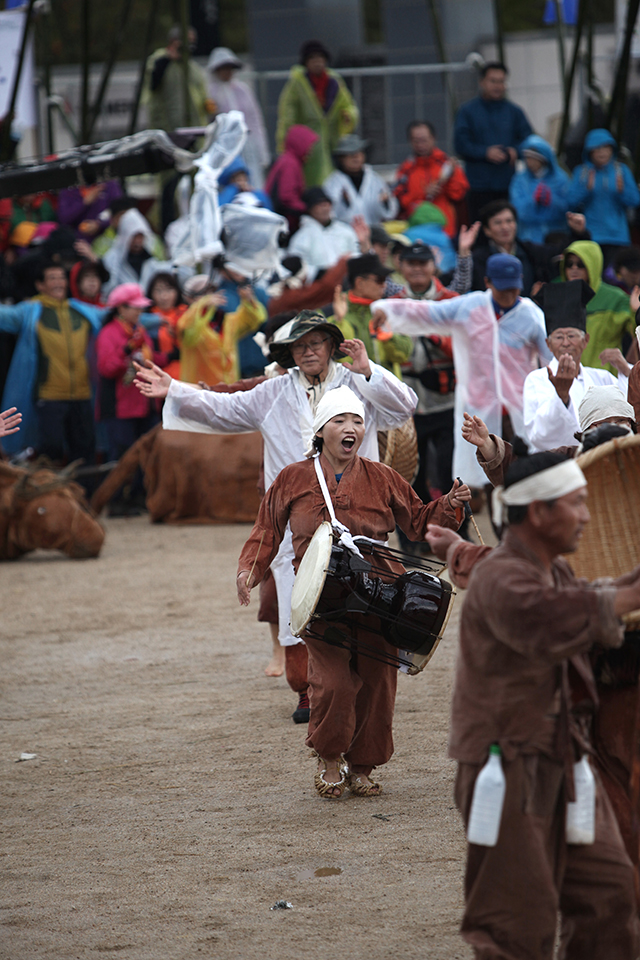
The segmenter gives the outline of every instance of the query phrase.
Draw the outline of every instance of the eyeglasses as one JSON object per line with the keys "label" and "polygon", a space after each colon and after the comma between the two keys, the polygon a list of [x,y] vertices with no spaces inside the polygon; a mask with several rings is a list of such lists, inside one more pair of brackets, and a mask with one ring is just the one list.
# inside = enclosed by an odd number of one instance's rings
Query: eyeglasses
{"label": "eyeglasses", "polygon": [[586,269],[584,265],[581,261],[577,260],[572,260],[568,259],[565,263],[565,269],[569,268],[574,267],[582,269]]}
{"label": "eyeglasses", "polygon": [[331,339],[331,337],[326,337],[324,338],[315,340],[307,341],[303,343],[294,343],[290,348],[291,355],[302,355],[309,350],[314,353],[318,353],[322,349],[322,344]]}
{"label": "eyeglasses", "polygon": [[564,334],[557,333],[551,334],[548,339],[553,343],[559,343],[568,342],[574,344],[579,342],[584,338],[584,334],[580,332]]}

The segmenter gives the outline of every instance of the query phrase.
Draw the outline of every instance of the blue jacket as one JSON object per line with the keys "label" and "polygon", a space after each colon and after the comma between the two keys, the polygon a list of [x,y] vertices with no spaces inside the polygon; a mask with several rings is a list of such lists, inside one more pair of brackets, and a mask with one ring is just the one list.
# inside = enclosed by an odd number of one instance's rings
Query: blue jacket
{"label": "blue jacket", "polygon": [[[232,177],[239,172],[244,172],[249,178],[249,172],[248,168],[241,157],[236,157],[221,173],[218,180],[219,188],[218,202],[220,207],[232,201],[240,192],[238,187],[230,182]],[[258,199],[260,205],[270,210],[273,210],[271,200],[264,191],[258,189],[254,189],[250,192]]]}
{"label": "blue jacket", "polygon": [[472,191],[498,191],[507,189],[514,172],[514,168],[508,160],[501,164],[495,164],[484,159],[488,146],[497,145],[519,149],[522,141],[532,133],[532,129],[522,109],[508,100],[491,101],[478,96],[460,107],[456,116],[454,130],[455,153],[465,161],[465,170]]}
{"label": "blue jacket", "polygon": [[[516,209],[518,222],[518,236],[521,240],[542,244],[547,234],[554,231],[568,231],[565,215],[569,208],[567,197],[570,181],[568,174],[559,167],[553,148],[540,136],[533,134],[523,141],[519,150],[532,149],[546,158],[547,165],[542,176],[535,176],[526,168],[514,176],[509,187],[510,200]],[[547,187],[551,195],[549,205],[544,205],[536,201],[534,195],[540,183]]]}
{"label": "blue jacket", "polygon": [[[0,329],[18,336],[2,398],[2,410],[15,405],[23,416],[19,433],[2,438],[2,446],[7,453],[14,454],[29,446],[38,446],[37,420],[35,410],[35,395],[38,361],[38,350],[37,327],[42,311],[42,303],[37,300],[28,300],[15,305],[0,305]],[[104,311],[91,305],[71,298],[68,303],[89,321],[95,336],[101,328],[101,318]]]}
{"label": "blue jacket", "polygon": [[[627,218],[627,208],[637,206],[640,202],[640,192],[629,168],[616,159],[617,145],[611,134],[605,129],[590,130],[585,139],[583,153],[584,163],[575,168],[568,195],[570,209],[584,211],[586,218],[586,225],[594,241],[600,244],[630,244],[630,236]],[[597,170],[590,160],[590,152],[597,147],[610,144],[614,151],[613,159],[604,167]],[[622,191],[618,190],[616,183],[618,172],[622,175]],[[593,187],[589,189],[588,183],[591,171],[595,172]]]}

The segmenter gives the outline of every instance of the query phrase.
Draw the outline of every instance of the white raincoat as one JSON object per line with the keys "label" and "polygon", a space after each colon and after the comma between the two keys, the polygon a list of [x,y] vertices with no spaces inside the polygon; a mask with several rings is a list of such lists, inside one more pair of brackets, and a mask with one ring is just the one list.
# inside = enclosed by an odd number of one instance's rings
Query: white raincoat
{"label": "white raincoat", "polygon": [[320,269],[325,270],[331,267],[345,254],[359,255],[359,244],[353,228],[339,220],[335,219],[326,227],[310,216],[302,215],[300,228],[294,235],[288,248],[288,255],[300,257],[308,267],[307,283],[311,283]]}
{"label": "white raincoat", "polygon": [[[394,219],[398,211],[398,203],[389,186],[370,166],[365,164],[363,180],[358,191],[350,177],[340,170],[333,171],[323,184],[323,188],[332,201],[334,214],[337,219],[350,224],[355,216],[362,216],[370,226],[378,224],[382,221]],[[386,201],[381,200],[386,195]]]}
{"label": "white raincoat", "polygon": [[419,337],[431,334],[448,334],[452,336],[456,381],[455,399],[454,474],[472,486],[485,486],[486,478],[475,457],[475,448],[462,439],[461,432],[464,412],[481,416],[490,432],[500,436],[502,431],[502,407],[508,411],[515,433],[524,436],[523,404],[523,390],[525,378],[537,365],[540,358],[545,365],[552,357],[546,345],[546,334],[543,312],[530,300],[524,297],[498,321],[493,307],[491,291],[484,291],[442,301],[380,300],[371,304],[371,311],[381,310],[387,315],[387,326],[391,331]]}
{"label": "white raincoat", "polygon": [[137,283],[145,289],[150,277],[163,268],[170,270],[171,265],[158,260],[152,256],[144,262],[140,276],[135,271],[128,262],[127,258],[131,241],[136,234],[142,233],[144,237],[144,249],[152,255],[155,241],[155,236],[147,220],[135,207],[126,211],[122,216],[119,222],[116,237],[112,245],[103,258],[103,262],[110,274],[109,279],[103,288],[103,293],[107,294],[118,285],[126,283]]}
{"label": "white raincoat", "polygon": [[[298,368],[293,368],[284,375],[267,380],[248,391],[229,394],[201,391],[188,384],[173,380],[163,410],[163,428],[218,433],[261,432],[264,442],[264,468],[265,490],[269,487],[283,467],[303,459],[313,435],[313,418],[311,406]],[[346,365],[331,363],[325,390],[334,389],[342,385],[348,385],[364,403],[366,428],[360,454],[378,462],[377,431],[391,429],[401,425],[413,414],[417,401],[416,393],[381,366],[371,363],[372,374],[368,382],[363,375],[352,373]],[[288,530],[272,568],[278,596],[280,643],[285,646],[300,642],[290,632],[291,593],[294,579],[292,537]]]}

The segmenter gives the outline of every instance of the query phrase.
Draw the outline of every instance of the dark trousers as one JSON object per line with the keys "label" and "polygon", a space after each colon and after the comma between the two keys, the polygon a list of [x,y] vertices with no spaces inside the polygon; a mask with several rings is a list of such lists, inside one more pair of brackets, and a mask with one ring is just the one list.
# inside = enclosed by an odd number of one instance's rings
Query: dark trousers
{"label": "dark trousers", "polygon": [[502,190],[475,191],[471,189],[467,194],[466,199],[469,216],[469,222],[472,223],[480,218],[479,213],[486,205],[495,200],[509,199],[509,191],[507,187],[506,189]]}
{"label": "dark trousers", "polygon": [[[153,414],[146,417],[121,419],[113,418],[104,420],[107,435],[109,460],[119,460],[134,443],[154,426],[158,419],[157,415]],[[142,471],[138,468],[132,482],[125,488],[120,488],[111,499],[112,503],[128,502],[132,500],[139,500],[141,504],[145,502],[145,495]]]}
{"label": "dark trousers", "polygon": [[[419,468],[412,487],[425,504],[431,501],[429,478],[430,474],[433,484],[438,486],[442,494],[447,493],[453,484],[452,473],[452,465],[454,438],[454,411],[452,409],[430,414],[414,414],[417,437],[419,460]],[[429,460],[430,446],[434,451],[436,457]]]}
{"label": "dark trousers", "polygon": [[81,458],[88,466],[94,462],[95,452],[95,428],[92,404],[90,400],[76,401],[64,401],[38,400],[36,405],[39,439],[39,453],[48,457],[53,461],[60,463],[66,458],[70,462]]}

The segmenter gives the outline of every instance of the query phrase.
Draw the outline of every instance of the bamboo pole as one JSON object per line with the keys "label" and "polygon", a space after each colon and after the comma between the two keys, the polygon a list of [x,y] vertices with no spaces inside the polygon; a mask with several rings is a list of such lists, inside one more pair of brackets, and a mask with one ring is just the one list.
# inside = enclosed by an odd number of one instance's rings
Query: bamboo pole
{"label": "bamboo pole", "polygon": [[190,57],[189,46],[189,29],[188,0],[182,0],[180,8],[182,35],[182,58],[183,74],[184,120],[185,126],[191,126],[191,103],[189,77],[190,71],[189,59]]}
{"label": "bamboo pole", "polygon": [[121,13],[120,23],[112,44],[108,59],[105,64],[98,92],[93,105],[90,110],[90,118],[88,122],[87,139],[91,137],[101,110],[108,83],[111,76],[118,52],[124,39],[125,32],[131,9],[133,0],[124,0]]}
{"label": "bamboo pole", "polygon": [[29,5],[25,17],[24,26],[16,71],[8,109],[2,120],[2,142],[0,148],[0,155],[3,161],[9,160],[11,152],[11,127],[15,112],[15,107],[17,99],[24,61],[29,31],[35,0],[29,0]]}
{"label": "bamboo pole", "polygon": [[564,84],[564,103],[563,114],[557,146],[557,151],[560,156],[564,151],[564,140],[569,126],[571,99],[576,68],[584,27],[587,9],[588,0],[580,0],[577,21],[575,31],[574,45],[569,72]]}
{"label": "bamboo pole", "polygon": [[139,74],[129,130],[129,135],[134,135],[136,127],[141,97],[145,79],[146,68],[146,64],[149,54],[157,12],[159,4],[159,0],[154,0],[150,3],[149,14],[141,58]]}
{"label": "bamboo pole", "polygon": [[640,7],[640,0],[629,0],[627,7],[624,38],[619,60],[607,118],[609,129],[619,142],[623,133],[625,109],[626,105],[628,77],[630,65],[630,56],[634,30]]}
{"label": "bamboo pole", "polygon": [[82,0],[82,19],[81,26],[82,48],[82,75],[81,98],[81,114],[80,135],[81,143],[86,144],[88,139],[89,113],[89,76],[90,54],[90,0]]}

